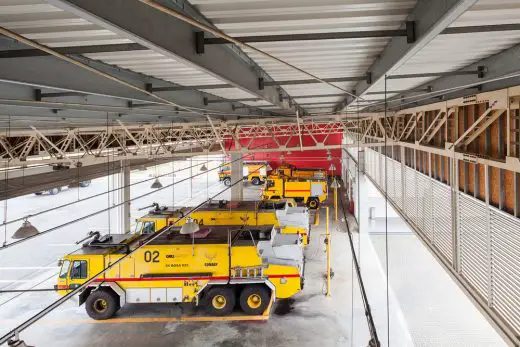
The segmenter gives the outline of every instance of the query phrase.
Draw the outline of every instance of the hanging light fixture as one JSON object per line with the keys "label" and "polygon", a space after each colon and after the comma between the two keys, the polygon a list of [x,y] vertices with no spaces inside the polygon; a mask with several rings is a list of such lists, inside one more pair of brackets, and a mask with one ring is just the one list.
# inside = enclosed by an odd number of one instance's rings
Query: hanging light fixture
{"label": "hanging light fixture", "polygon": [[39,234],[39,231],[26,219],[25,219],[21,227],[13,234],[12,238],[15,239],[23,239],[34,236]]}
{"label": "hanging light fixture", "polygon": [[327,150],[327,160],[330,161],[332,160],[332,156],[330,150]]}
{"label": "hanging light fixture", "polygon": [[207,171],[208,171],[208,170],[205,164],[203,164],[200,169],[200,171],[204,172]]}
{"label": "hanging light fixture", "polygon": [[329,168],[330,171],[332,171],[336,170],[336,168],[334,164],[331,164]]}
{"label": "hanging light fixture", "polygon": [[331,188],[336,189],[340,188],[341,186],[339,182],[335,179],[334,179],[330,185]]}
{"label": "hanging light fixture", "polygon": [[194,219],[188,218],[185,224],[181,226],[180,233],[183,234],[192,234],[197,232],[200,230],[200,226],[193,220]]}
{"label": "hanging light fixture", "polygon": [[153,183],[152,182],[151,188],[154,189],[158,189],[163,187],[163,186],[157,177]]}

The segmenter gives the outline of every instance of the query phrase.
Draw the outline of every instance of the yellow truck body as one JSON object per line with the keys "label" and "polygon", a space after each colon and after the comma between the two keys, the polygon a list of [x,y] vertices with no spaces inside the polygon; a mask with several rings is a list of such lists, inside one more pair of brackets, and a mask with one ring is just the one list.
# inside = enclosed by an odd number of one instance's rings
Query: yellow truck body
{"label": "yellow truck body", "polygon": [[276,174],[294,178],[323,180],[327,179],[327,173],[325,170],[317,168],[296,168],[291,165],[282,165],[276,169]]}
{"label": "yellow truck body", "polygon": [[[255,185],[260,185],[264,183],[266,178],[269,174],[272,169],[267,161],[243,161],[243,178],[248,181]],[[219,181],[223,182],[227,185],[231,185],[231,164],[225,163],[220,167],[218,175],[219,175]]]}
{"label": "yellow truck body", "polygon": [[[216,201],[209,201],[206,205],[190,214],[190,218],[202,226],[234,225],[263,226],[273,225],[280,228],[281,234],[292,234],[299,235],[302,239],[302,245],[306,246],[310,239],[310,230],[309,213],[306,208],[298,207],[293,199],[276,201],[228,201],[224,200]],[[192,207],[175,208],[169,207],[154,208],[147,214],[137,220],[136,233],[154,233],[167,226],[181,226],[186,223],[186,219],[181,218],[190,211]]]}
{"label": "yellow truck body", "polygon": [[303,179],[292,178],[280,175],[272,175],[267,178],[263,191],[262,199],[292,198],[302,201],[310,208],[318,208],[319,205],[326,200],[328,192],[327,187],[327,182],[323,180]]}
{"label": "yellow truck body", "polygon": [[[207,226],[192,234],[184,235],[176,228],[170,227],[160,234],[128,235],[113,235],[95,239],[83,245],[82,249],[64,256],[56,287],[64,294],[83,284],[90,278],[98,274],[105,268],[130,252],[135,251],[83,289],[79,296],[80,305],[84,303],[90,317],[96,319],[107,319],[113,316],[119,308],[128,303],[191,303],[204,306],[211,315],[230,315],[237,305],[247,314],[263,314],[272,299],[290,297],[301,291],[303,284],[303,251],[296,236],[279,234],[273,226],[244,229],[233,226]],[[157,238],[136,250],[135,249],[153,237]]]}

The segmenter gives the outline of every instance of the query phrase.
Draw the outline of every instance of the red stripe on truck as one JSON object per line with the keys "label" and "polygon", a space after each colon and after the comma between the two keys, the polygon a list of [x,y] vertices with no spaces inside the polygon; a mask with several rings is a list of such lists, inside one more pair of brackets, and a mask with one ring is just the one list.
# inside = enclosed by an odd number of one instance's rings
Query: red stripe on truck
{"label": "red stripe on truck", "polygon": [[[199,277],[161,277],[139,278],[107,278],[103,279],[101,278],[96,279],[95,282],[129,282],[162,281],[169,281],[192,280],[227,280],[231,277],[225,276],[201,276]],[[279,275],[269,275],[268,278],[290,278],[301,277],[297,274],[281,274]]]}

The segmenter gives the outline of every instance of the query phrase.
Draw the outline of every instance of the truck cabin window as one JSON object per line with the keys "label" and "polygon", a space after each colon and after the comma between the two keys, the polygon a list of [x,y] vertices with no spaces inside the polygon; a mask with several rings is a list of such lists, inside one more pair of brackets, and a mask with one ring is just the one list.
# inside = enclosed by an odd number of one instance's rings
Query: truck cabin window
{"label": "truck cabin window", "polygon": [[273,180],[267,180],[266,187],[267,188],[275,187],[274,186],[275,184]]}
{"label": "truck cabin window", "polygon": [[59,276],[59,278],[66,278],[67,276],[70,264],[70,261],[68,260],[64,260],[62,264]]}
{"label": "truck cabin window", "polygon": [[71,279],[83,279],[87,278],[87,261],[83,260],[77,260],[73,262],[73,263],[71,271]]}
{"label": "truck cabin window", "polygon": [[144,222],[138,222],[136,226],[136,233],[146,234],[150,234],[155,232],[155,222],[150,221],[146,221]]}

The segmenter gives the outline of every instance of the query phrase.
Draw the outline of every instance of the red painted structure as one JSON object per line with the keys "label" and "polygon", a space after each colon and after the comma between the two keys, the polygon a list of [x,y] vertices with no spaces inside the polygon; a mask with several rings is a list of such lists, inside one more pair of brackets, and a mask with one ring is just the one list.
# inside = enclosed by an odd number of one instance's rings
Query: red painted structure
{"label": "red painted structure", "polygon": [[[271,167],[275,169],[282,164],[280,157],[283,153],[284,158],[283,163],[294,165],[297,168],[318,168],[327,170],[329,174],[333,174],[329,170],[331,163],[335,165],[336,170],[335,175],[341,174],[341,149],[331,149],[330,152],[332,157],[331,161],[327,160],[327,150],[308,150],[303,152],[299,150],[299,136],[295,135],[290,138],[288,137],[276,137],[277,140],[280,145],[285,145],[292,148],[285,152],[256,153],[247,160],[264,160],[269,161]],[[324,141],[324,145],[341,145],[342,139],[342,134],[332,134],[328,135],[314,135],[314,139],[309,135],[302,135],[302,142],[304,146],[315,146],[315,138],[319,143]],[[241,146],[245,147],[249,146],[251,150],[257,149],[274,148],[279,148],[278,144],[270,137],[263,137],[252,139],[240,139]],[[234,141],[226,139],[225,144],[227,149],[231,151],[235,149]]]}

